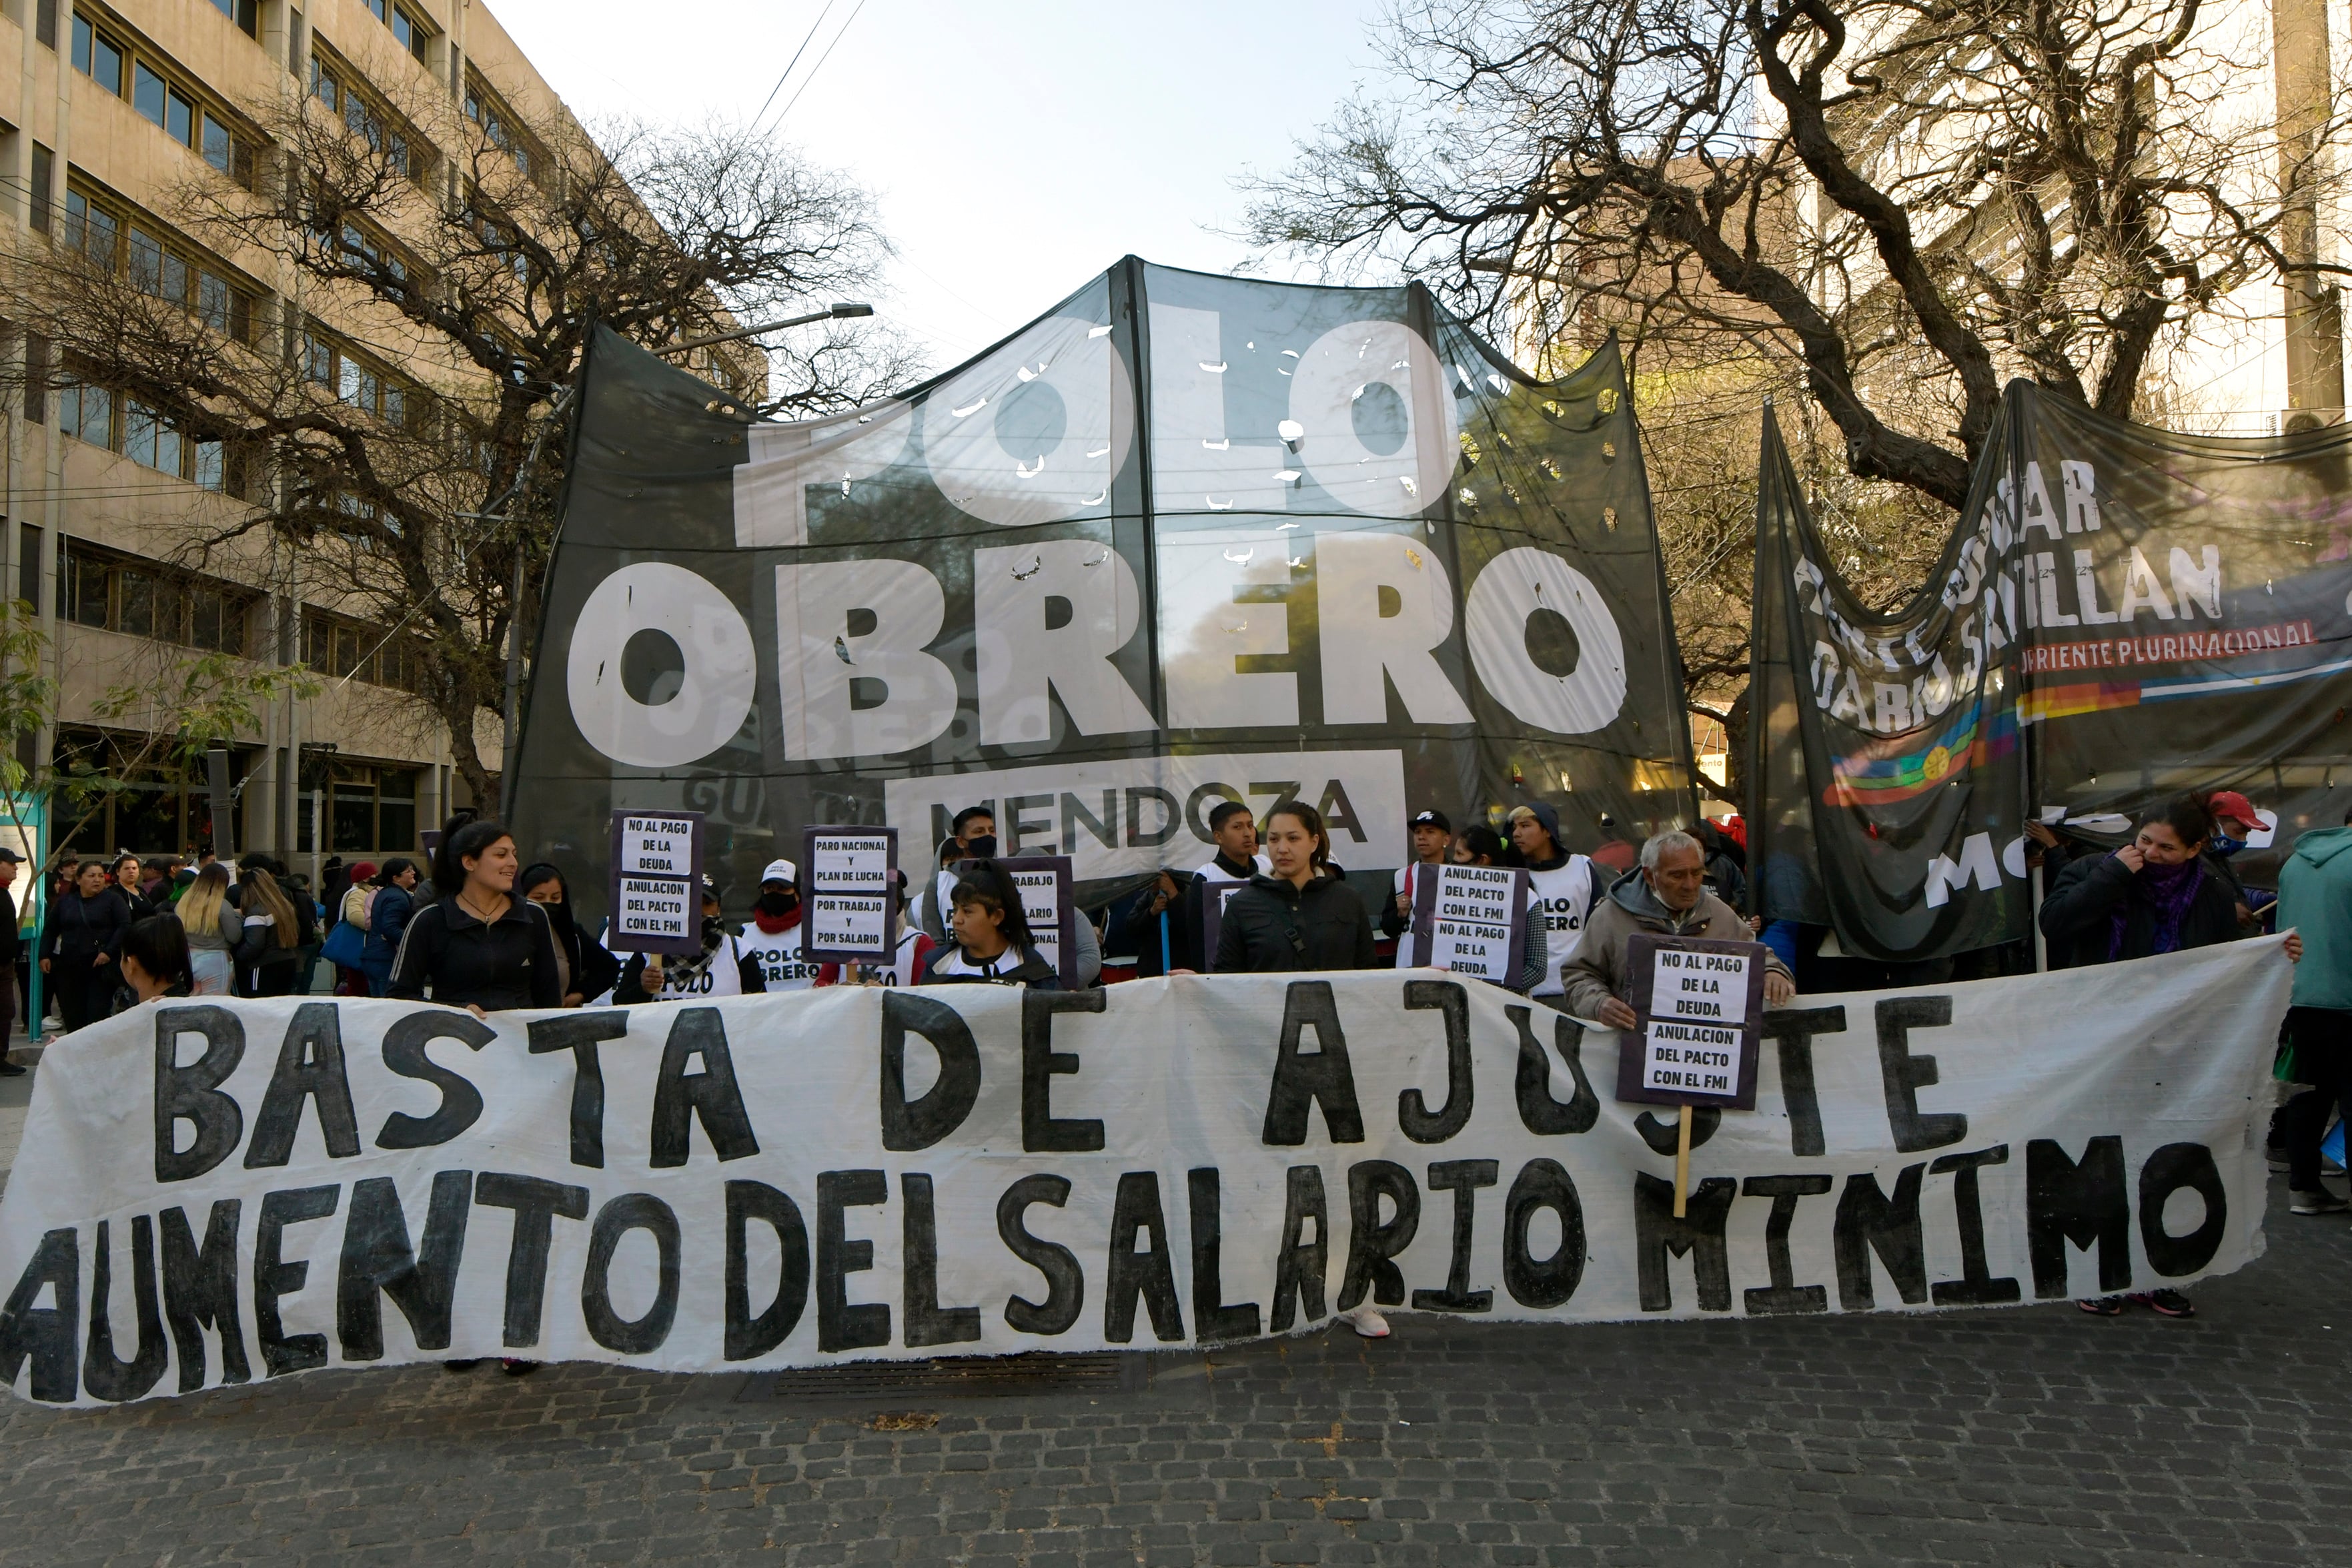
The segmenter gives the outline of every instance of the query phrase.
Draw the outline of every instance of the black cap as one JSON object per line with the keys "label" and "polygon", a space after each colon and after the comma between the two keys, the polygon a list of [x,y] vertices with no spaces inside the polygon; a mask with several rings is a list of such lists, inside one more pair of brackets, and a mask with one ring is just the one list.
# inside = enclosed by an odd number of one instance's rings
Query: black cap
{"label": "black cap", "polygon": [[0,862],[12,864],[23,863],[24,857],[13,849],[0,847]]}
{"label": "black cap", "polygon": [[1433,809],[1426,809],[1412,816],[1410,825],[1414,828],[1424,826],[1434,826],[1448,833],[1452,831],[1450,821],[1444,814]]}

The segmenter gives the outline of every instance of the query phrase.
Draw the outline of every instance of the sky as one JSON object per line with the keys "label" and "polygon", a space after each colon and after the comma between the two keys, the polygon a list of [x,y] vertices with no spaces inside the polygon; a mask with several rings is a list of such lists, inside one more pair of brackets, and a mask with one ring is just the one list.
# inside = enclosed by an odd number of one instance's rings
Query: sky
{"label": "sky", "polygon": [[576,115],[588,120],[616,113],[687,124],[756,112],[804,39],[814,37],[768,112],[781,136],[873,189],[899,257],[872,303],[928,349],[933,371],[949,368],[1037,315],[1122,256],[1222,273],[1250,258],[1236,238],[1244,200],[1233,181],[1253,169],[1274,173],[1362,79],[1378,80],[1370,29],[1381,0],[1004,0],[989,6],[935,0],[678,0],[659,8],[612,0],[491,0],[490,9]]}

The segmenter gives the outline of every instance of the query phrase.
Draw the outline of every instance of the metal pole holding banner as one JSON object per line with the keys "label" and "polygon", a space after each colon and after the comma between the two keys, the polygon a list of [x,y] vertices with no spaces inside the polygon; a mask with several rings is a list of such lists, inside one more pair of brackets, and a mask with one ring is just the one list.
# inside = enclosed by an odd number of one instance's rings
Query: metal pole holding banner
{"label": "metal pole holding banner", "polygon": [[1675,1218],[1685,1218],[1689,1180],[1689,1172],[1693,1122],[1696,1109],[1692,1104],[1685,1103],[1679,1108],[1673,1213]]}
{"label": "metal pole holding banner", "polygon": [[2047,973],[2049,968],[2046,939],[2039,924],[2039,915],[2043,902],[2046,864],[2037,863],[2031,868],[2031,913],[2035,973]]}

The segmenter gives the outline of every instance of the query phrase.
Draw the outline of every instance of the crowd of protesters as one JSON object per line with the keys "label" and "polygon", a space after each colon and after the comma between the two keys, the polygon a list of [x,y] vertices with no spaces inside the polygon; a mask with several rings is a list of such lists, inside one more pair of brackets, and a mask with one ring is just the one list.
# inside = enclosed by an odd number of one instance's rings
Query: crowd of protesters
{"label": "crowd of protesters", "polygon": [[[782,858],[764,867],[747,924],[729,925],[717,883],[704,877],[695,951],[618,956],[575,915],[570,884],[553,864],[522,865],[509,830],[479,817],[450,822],[425,868],[402,856],[339,870],[331,910],[269,856],[248,855],[233,870],[206,857],[65,861],[57,867],[36,946],[37,962],[66,1030],[158,998],[305,992],[322,946],[342,995],[429,1000],[474,1011],[661,1003],[841,985],[1007,984],[1040,988],[1194,974],[1334,971],[1412,964],[1422,882],[1444,863],[1523,869],[1528,884],[1521,963],[1509,988],[1604,1029],[1635,1026],[1627,942],[1637,934],[1763,942],[1768,1006],[1805,992],[1946,982],[1953,966],[1870,965],[1838,953],[1831,930],[1757,911],[1738,821],[1574,849],[1552,805],[1536,800],[1457,831],[1442,810],[1422,810],[1404,825],[1412,856],[1374,899],[1333,860],[1330,828],[1313,805],[1286,800],[1260,819],[1231,799],[1209,813],[1212,855],[1193,869],[1163,868],[1093,916],[1081,910],[1066,928],[1066,967],[1049,959],[997,847],[993,812],[983,805],[960,811],[919,885],[894,882],[894,955],[888,963],[818,963],[805,951],[797,866]],[[2277,1076],[2303,1088],[2276,1119],[2271,1151],[2296,1215],[2343,1214],[2348,1205],[2322,1184],[2330,1122],[2352,1116],[2352,822],[2300,836],[2273,893],[2247,887],[2228,861],[2265,828],[2245,796],[2230,791],[2171,800],[2143,814],[2121,847],[2036,823],[2029,852],[2046,881],[2038,919],[2046,967],[2085,967],[2174,952],[2285,928],[2296,971]],[[2163,1290],[2082,1301],[2084,1312],[2111,1317],[2135,1302],[2176,1318],[2194,1312],[2185,1294]],[[0,897],[19,873],[19,856],[0,848]],[[1361,1310],[1349,1320],[1368,1336],[1387,1332],[1377,1312]]]}

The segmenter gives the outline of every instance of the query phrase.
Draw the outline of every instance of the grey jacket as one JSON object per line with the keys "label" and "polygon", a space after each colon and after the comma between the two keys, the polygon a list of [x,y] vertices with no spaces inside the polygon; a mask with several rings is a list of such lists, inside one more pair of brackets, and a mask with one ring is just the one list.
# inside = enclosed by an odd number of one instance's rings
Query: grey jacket
{"label": "grey jacket", "polygon": [[[1597,1020],[1601,1003],[1611,996],[1630,1002],[1630,977],[1626,966],[1627,938],[1638,932],[1705,939],[1751,942],[1756,939],[1744,919],[1714,894],[1703,890],[1696,905],[1677,916],[1662,904],[1636,868],[1617,879],[1593,910],[1573,956],[1563,966],[1563,1009],[1577,1018]],[[1775,955],[1768,956],[1768,972],[1791,977],[1785,964]]]}

